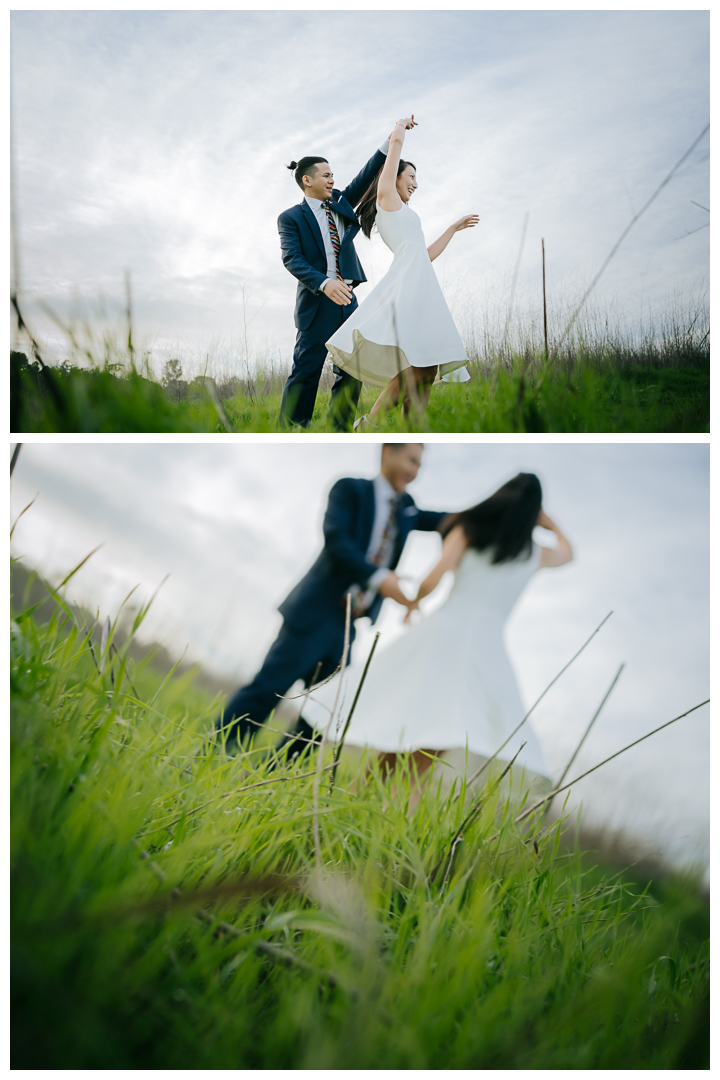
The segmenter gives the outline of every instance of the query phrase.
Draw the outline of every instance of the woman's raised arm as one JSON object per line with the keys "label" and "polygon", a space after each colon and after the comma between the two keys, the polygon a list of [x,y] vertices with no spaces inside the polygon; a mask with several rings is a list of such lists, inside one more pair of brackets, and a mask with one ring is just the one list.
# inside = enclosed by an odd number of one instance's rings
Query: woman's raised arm
{"label": "woman's raised arm", "polygon": [[386,160],[378,181],[378,204],[385,212],[393,212],[402,209],[402,202],[396,188],[396,183],[399,164],[406,131],[417,125],[413,116],[399,120],[396,124],[390,136],[390,145]]}
{"label": "woman's raised arm", "polygon": [[444,538],[441,556],[438,562],[419,586],[417,596],[414,602],[408,606],[408,611],[404,621],[409,621],[411,611],[417,610],[420,600],[431,593],[436,588],[447,571],[456,569],[467,547],[467,540],[464,530],[461,525],[455,525]]}
{"label": "woman's raised arm", "polygon": [[549,568],[564,565],[573,559],[573,552],[570,543],[557,526],[542,509],[538,518],[537,525],[555,533],[558,542],[554,548],[543,548],[540,559],[539,568]]}
{"label": "woman's raised arm", "polygon": [[475,214],[469,214],[462,217],[452,225],[435,241],[427,248],[431,263],[435,260],[445,249],[455,233],[464,229],[473,227],[479,223],[479,216]]}

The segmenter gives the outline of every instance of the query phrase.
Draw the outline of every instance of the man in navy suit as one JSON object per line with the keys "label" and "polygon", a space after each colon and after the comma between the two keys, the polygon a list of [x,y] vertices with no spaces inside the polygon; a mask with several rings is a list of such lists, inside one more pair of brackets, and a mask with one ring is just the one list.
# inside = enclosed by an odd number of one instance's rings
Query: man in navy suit
{"label": "man in navy suit", "polygon": [[[298,329],[291,373],[285,384],[280,411],[280,424],[307,426],[311,421],[319,382],[327,352],[326,343],[358,305],[352,289],[367,280],[354,248],[354,239],[360,228],[354,210],[384,165],[390,142],[386,141],[342,192],[335,190],[332,172],[326,158],[309,156],[289,165],[304,196],[302,202],[283,212],[278,219],[283,264],[298,281],[294,323]],[[335,379],[331,394],[330,414],[335,430],[346,431],[352,425],[362,384],[334,365]]]}
{"label": "man in navy suit", "polygon": [[[383,444],[380,475],[373,480],[345,478],[336,482],[330,492],[323,527],[326,544],[312,567],[279,607],[285,621],[260,670],[251,683],[235,694],[216,723],[233,748],[259,727],[298,678],[308,687],[336,671],[342,657],[347,593],[352,597],[351,645],[355,635],[354,618],[365,616],[376,622],[384,598],[389,597],[401,604],[408,604],[395,571],[410,530],[438,531],[446,513],[420,510],[405,489],[414,480],[421,465],[422,444]],[[297,736],[300,748],[314,730],[301,719],[291,735],[280,744],[287,746]]]}

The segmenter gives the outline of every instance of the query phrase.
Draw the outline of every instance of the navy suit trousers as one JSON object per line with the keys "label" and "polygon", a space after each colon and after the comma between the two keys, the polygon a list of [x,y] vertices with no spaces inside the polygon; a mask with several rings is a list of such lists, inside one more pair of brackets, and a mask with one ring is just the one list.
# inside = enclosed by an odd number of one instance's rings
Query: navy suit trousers
{"label": "navy suit trousers", "polygon": [[[339,306],[321,294],[317,311],[308,329],[298,331],[293,358],[293,367],[284,387],[280,411],[280,425],[294,424],[307,426],[312,418],[319,383],[327,353],[326,343],[358,306],[355,295],[350,305]],[[333,364],[336,378],[331,392],[330,415],[335,431],[347,431],[354,419],[362,383]]]}
{"label": "navy suit trousers", "polygon": [[[258,727],[279,704],[279,696],[284,696],[296,680],[303,679],[306,688],[312,685],[318,662],[322,665],[317,677],[318,681],[328,677],[338,666],[342,657],[344,637],[344,612],[339,604],[337,616],[305,631],[294,630],[284,623],[260,670],[250,684],[240,689],[225,707],[223,716],[216,721],[216,728],[225,730],[230,741],[241,741],[248,735],[256,732]],[[350,645],[355,637],[355,624],[351,623]]]}

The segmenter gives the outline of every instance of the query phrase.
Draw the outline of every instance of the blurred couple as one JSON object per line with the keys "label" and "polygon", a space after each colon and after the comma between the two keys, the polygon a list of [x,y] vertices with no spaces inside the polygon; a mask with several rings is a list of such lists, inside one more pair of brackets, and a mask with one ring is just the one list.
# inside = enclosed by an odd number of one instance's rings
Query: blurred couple
{"label": "blurred couple", "polygon": [[[307,427],[312,418],[319,383],[326,358],[332,359],[335,380],[331,393],[330,416],[335,430],[373,431],[384,411],[401,403],[406,414],[412,406],[426,406],[434,378],[467,381],[466,353],[431,264],[442,253],[456,232],[477,225],[478,215],[465,214],[427,247],[419,217],[407,205],[418,184],[415,165],[401,158],[405,134],[418,124],[413,117],[398,120],[390,136],[345,189],[337,192],[330,166],[325,157],[307,156],[289,165],[302,192],[303,201],[281,214],[278,221],[283,264],[298,281],[295,314],[297,333],[292,369],[283,391],[279,424]],[[354,238],[361,229],[369,239],[374,225],[394,257],[390,269],[359,307],[353,289],[367,280],[354,248]],[[370,413],[353,423],[363,383],[383,388]]]}
{"label": "blurred couple", "polygon": [[[432,761],[426,755],[457,749],[490,758],[523,719],[525,711],[503,641],[503,627],[513,607],[536,570],[562,566],[573,558],[570,543],[543,509],[540,480],[532,473],[520,473],[483,501],[457,514],[419,509],[407,489],[421,469],[423,444],[382,443],[379,474],[373,479],[342,478],[330,490],[324,521],[324,546],[314,565],[279,607],[284,622],[255,679],[235,694],[216,723],[219,735],[231,752],[255,733],[298,679],[309,689],[335,672],[342,658],[347,597],[351,600],[350,648],[354,639],[356,619],[367,618],[375,624],[385,598],[406,608],[406,623],[425,597],[434,591],[447,571],[454,571],[453,589],[444,605],[409,628],[373,660],[345,742],[378,750],[390,767],[397,753],[412,754],[419,775]],[[396,571],[407,537],[413,529],[441,533],[441,558],[422,582],[415,597],[406,596]],[[540,776],[549,776],[538,740],[527,724],[521,739],[527,743],[516,762]],[[278,747],[289,755],[301,750],[316,737],[315,727],[302,717]],[[555,533],[555,547],[539,547],[532,539],[536,525]],[[329,715],[320,699],[313,710],[323,728]],[[359,678],[350,665],[350,684]]]}

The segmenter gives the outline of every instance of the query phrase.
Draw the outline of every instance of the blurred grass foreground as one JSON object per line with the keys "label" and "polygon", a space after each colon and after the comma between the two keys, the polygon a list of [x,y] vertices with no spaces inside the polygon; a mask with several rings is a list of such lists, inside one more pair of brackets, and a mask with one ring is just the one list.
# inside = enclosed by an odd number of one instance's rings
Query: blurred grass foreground
{"label": "blurred grass foreground", "polygon": [[289,764],[266,745],[229,758],[207,737],[220,702],[193,684],[191,673],[162,676],[148,660],[138,663],[115,625],[92,626],[49,585],[49,601],[31,604],[29,589],[15,596],[11,634],[11,807],[12,1067],[16,1069],[488,1069],[700,1069],[709,1067],[708,910],[695,882],[678,876],[650,882],[631,869],[598,866],[538,811],[518,825],[519,809],[533,803],[528,791],[490,779],[478,795],[456,780],[449,789],[429,781],[413,808],[407,764],[385,779],[372,758],[359,768],[341,757],[334,785],[314,746]]}

